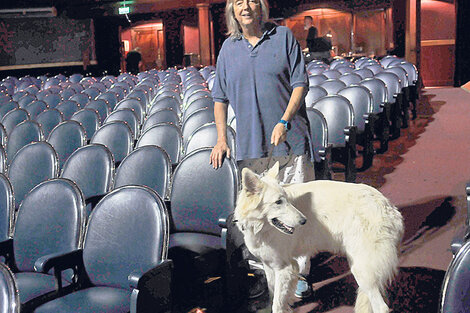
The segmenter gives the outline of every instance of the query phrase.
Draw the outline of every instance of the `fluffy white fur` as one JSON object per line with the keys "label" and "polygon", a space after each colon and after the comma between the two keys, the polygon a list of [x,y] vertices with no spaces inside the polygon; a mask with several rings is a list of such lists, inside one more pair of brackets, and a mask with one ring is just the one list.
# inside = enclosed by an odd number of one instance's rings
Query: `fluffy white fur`
{"label": "fluffy white fur", "polygon": [[262,178],[246,168],[242,170],[242,187],[235,210],[234,217],[239,228],[244,234],[245,242],[250,252],[260,259],[264,266],[271,296],[273,301],[272,312],[277,313],[291,312],[290,301],[294,293],[299,271],[299,267],[296,261],[298,257],[311,257],[322,251],[345,255],[359,287],[355,307],[355,313],[388,313],[389,309],[383,298],[384,289],[397,272],[398,264],[398,249],[403,233],[403,218],[397,209],[378,190],[366,185],[323,180],[281,186],[277,178],[279,167],[278,162]]}

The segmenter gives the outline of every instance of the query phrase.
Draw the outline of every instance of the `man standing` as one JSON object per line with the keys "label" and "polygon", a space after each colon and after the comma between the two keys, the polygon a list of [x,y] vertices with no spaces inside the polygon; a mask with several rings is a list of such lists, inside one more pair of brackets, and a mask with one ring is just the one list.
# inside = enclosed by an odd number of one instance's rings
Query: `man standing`
{"label": "man standing", "polygon": [[136,47],[135,49],[129,52],[128,53],[126,57],[126,72],[130,73],[135,75],[139,73],[142,65],[142,58],[139,47]]}
{"label": "man standing", "polygon": [[315,40],[317,36],[317,30],[313,25],[313,18],[310,16],[305,16],[304,19],[304,27],[308,32],[306,40],[307,46],[309,52],[313,52],[314,48]]}

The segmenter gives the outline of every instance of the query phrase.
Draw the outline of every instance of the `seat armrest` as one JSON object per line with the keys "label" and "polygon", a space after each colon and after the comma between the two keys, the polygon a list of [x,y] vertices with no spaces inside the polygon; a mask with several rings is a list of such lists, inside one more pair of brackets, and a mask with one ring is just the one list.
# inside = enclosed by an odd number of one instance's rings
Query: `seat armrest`
{"label": "seat armrest", "polygon": [[227,217],[220,217],[218,220],[218,226],[222,228],[227,228]]}
{"label": "seat armrest", "polygon": [[55,268],[62,270],[72,268],[77,265],[79,265],[82,259],[83,250],[75,250],[70,252],[62,253],[57,253],[46,255],[41,257],[35,261],[34,268],[36,272],[45,273],[49,272],[50,269]]}
{"label": "seat armrest", "polygon": [[344,129],[344,133],[346,137],[346,141],[354,151],[355,153],[356,149],[356,143],[357,131],[357,127],[355,126],[349,126]]}
{"label": "seat armrest", "polygon": [[456,255],[461,248],[469,238],[468,238],[470,234],[470,227],[464,226],[459,229],[458,230],[454,236],[451,242],[451,251],[454,256]]}
{"label": "seat armrest", "polygon": [[128,275],[128,280],[131,288],[139,290],[136,293],[133,290],[132,297],[138,297],[131,300],[131,312],[170,312],[171,308],[171,290],[172,278],[173,264],[172,260],[168,259],[162,262],[155,267],[145,272],[139,270],[135,271]]}

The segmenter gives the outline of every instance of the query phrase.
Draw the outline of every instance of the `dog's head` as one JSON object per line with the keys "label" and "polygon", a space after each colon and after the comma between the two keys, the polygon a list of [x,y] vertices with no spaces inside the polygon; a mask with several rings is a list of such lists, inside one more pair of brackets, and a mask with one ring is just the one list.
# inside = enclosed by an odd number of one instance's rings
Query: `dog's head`
{"label": "dog's head", "polygon": [[262,178],[246,167],[242,171],[242,189],[238,198],[237,205],[235,209],[235,218],[238,222],[241,228],[252,228],[254,233],[258,233],[266,226],[271,226],[285,234],[292,235],[297,227],[305,224],[307,220],[304,215],[293,206],[289,201],[286,192],[279,183],[278,177],[279,171],[279,163],[277,162]]}

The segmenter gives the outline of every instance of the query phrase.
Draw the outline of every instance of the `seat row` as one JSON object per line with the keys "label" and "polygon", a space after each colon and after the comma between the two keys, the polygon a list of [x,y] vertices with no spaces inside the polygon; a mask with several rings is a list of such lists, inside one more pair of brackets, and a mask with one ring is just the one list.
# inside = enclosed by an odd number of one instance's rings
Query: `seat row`
{"label": "seat row", "polygon": [[[219,226],[219,218],[225,219],[233,210],[238,189],[238,172],[234,160],[227,160],[220,169],[215,170],[207,163],[211,149],[199,149],[185,157],[175,169],[172,180],[170,197],[164,202],[157,192],[144,185],[145,177],[154,176],[154,170],[138,160],[128,162],[128,169],[122,169],[126,174],[116,175],[114,189],[106,191],[94,207],[87,195],[93,184],[102,181],[96,177],[102,166],[97,151],[107,151],[102,145],[90,145],[79,149],[77,155],[67,162],[60,178],[51,178],[38,183],[25,197],[17,208],[16,218],[12,188],[7,177],[0,174],[4,196],[1,208],[2,225],[10,224],[9,231],[3,231],[0,246],[0,253],[13,271],[20,297],[21,306],[26,311],[38,307],[35,312],[128,312],[134,305],[141,306],[143,311],[158,311],[157,305],[163,308],[161,312],[169,311],[169,293],[176,299],[175,305],[181,305],[183,299],[192,300],[191,293],[197,294],[209,277],[225,277],[225,230]],[[37,157],[39,148],[49,146],[43,142],[28,145]],[[149,146],[140,151],[152,151],[154,157],[161,149]],[[77,169],[73,175],[66,174],[70,169],[68,162],[72,162]],[[132,180],[138,175],[133,170],[139,170],[144,179],[137,182]],[[27,171],[38,164],[30,158],[32,165]],[[26,173],[30,179],[33,173]],[[134,174],[131,179],[127,174]]]}

